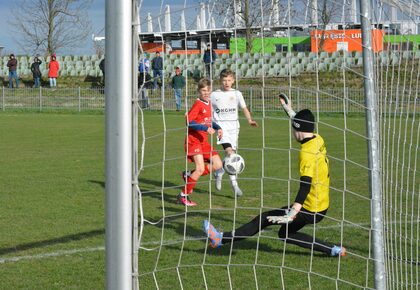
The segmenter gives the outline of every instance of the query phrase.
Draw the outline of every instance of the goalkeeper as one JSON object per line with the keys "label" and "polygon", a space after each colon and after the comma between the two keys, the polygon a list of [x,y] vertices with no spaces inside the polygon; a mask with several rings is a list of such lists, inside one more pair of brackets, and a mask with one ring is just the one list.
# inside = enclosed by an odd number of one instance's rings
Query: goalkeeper
{"label": "goalkeeper", "polygon": [[254,235],[266,227],[278,224],[281,224],[278,234],[279,238],[289,243],[305,248],[324,253],[331,256],[345,256],[346,252],[345,248],[341,246],[336,246],[317,239],[308,234],[299,232],[304,226],[320,222],[326,214],[329,206],[329,186],[330,180],[328,159],[325,144],[323,138],[318,134],[314,134],[314,125],[315,119],[312,113],[308,108],[295,113],[292,108],[287,96],[280,94],[280,101],[284,109],[292,120],[293,134],[296,140],[301,143],[301,148],[299,156],[300,180],[300,187],[294,202],[291,206],[286,206],[280,209],[268,211],[261,214],[248,223],[231,232],[222,233],[217,231],[206,219],[203,224],[204,230],[210,241],[210,246],[214,248],[226,244],[246,238]]}

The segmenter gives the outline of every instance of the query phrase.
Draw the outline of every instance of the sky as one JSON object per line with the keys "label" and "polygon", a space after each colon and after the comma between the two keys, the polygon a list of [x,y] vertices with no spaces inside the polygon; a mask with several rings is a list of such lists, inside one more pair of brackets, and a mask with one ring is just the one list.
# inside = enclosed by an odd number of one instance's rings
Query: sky
{"label": "sky", "polygon": [[[13,32],[10,31],[11,27],[9,23],[13,16],[11,12],[11,8],[15,6],[15,1],[5,0],[0,0],[0,46],[4,46],[3,54],[7,54],[12,52],[16,54],[23,54],[24,52],[19,46],[14,39]],[[92,27],[92,31],[90,35],[99,33],[104,28],[105,24],[105,0],[94,0],[88,12]],[[74,54],[91,54],[94,52],[91,37],[91,35],[85,42],[81,44],[80,48],[76,50]]]}
{"label": "sky", "polygon": [[[143,32],[147,30],[144,20],[148,12],[152,13],[152,17],[157,17],[162,14],[166,5],[170,4],[171,8],[175,15],[172,17],[173,29],[176,29],[179,24],[179,19],[175,12],[183,8],[185,4],[190,7],[186,12],[187,24],[195,20],[195,16],[198,10],[197,7],[198,0],[142,0],[143,4],[141,10],[140,21],[143,23],[142,28]],[[15,0],[0,0],[0,46],[4,47],[2,55],[11,53],[20,54],[24,54],[24,52],[19,46],[14,39],[9,22],[14,15],[11,14],[11,9],[15,4]],[[92,4],[88,12],[92,27],[90,35],[94,34],[98,36],[105,36],[104,26],[105,28],[105,0],[93,0]],[[62,54],[70,54],[75,55],[92,54],[94,53],[92,37],[90,36],[78,49],[64,50],[63,49]],[[158,26],[158,21],[155,21],[155,26]],[[161,22],[163,26],[163,17]]]}

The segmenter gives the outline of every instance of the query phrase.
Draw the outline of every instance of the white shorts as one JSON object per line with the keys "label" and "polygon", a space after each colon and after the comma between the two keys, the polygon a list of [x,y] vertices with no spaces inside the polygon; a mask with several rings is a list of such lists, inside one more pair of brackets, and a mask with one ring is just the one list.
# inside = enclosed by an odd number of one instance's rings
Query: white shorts
{"label": "white shorts", "polygon": [[237,150],[237,146],[239,133],[239,128],[234,128],[236,129],[224,130],[223,131],[223,136],[219,141],[218,139],[217,144],[231,143],[232,149],[236,151]]}

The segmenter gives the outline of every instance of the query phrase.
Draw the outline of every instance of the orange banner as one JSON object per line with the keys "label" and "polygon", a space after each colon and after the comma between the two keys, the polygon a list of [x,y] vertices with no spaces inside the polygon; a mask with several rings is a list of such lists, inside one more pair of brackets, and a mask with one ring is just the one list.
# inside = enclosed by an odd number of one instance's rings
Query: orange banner
{"label": "orange banner", "polygon": [[[362,34],[360,29],[351,29],[349,30],[314,30],[310,32],[311,38],[311,51],[314,52],[324,51],[329,53],[342,50],[349,51],[362,51]],[[372,47],[374,52],[383,51],[383,41],[384,31],[376,29],[372,29]],[[323,42],[321,41],[323,38]]]}

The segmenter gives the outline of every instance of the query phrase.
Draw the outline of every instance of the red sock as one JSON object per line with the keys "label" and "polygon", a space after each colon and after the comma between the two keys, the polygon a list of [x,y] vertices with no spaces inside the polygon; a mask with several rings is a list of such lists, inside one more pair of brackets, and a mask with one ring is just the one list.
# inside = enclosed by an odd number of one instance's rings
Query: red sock
{"label": "red sock", "polygon": [[209,168],[209,164],[206,164],[205,167],[204,171],[202,175],[203,176],[208,175],[210,172]]}
{"label": "red sock", "polygon": [[190,177],[189,178],[188,176],[187,181],[183,190],[182,191],[183,193],[187,195],[192,193],[193,190],[196,184],[197,180],[195,180]]}

